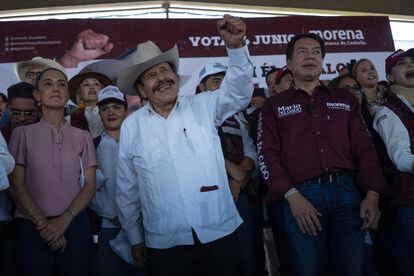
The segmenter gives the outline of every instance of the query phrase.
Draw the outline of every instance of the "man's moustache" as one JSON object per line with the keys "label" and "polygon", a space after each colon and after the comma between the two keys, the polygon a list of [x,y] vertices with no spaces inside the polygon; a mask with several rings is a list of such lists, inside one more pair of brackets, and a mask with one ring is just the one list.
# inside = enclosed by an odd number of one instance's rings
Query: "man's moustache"
{"label": "man's moustache", "polygon": [[160,81],[152,90],[154,94],[157,91],[163,86],[167,84],[171,84],[171,85],[175,84],[175,81],[171,80],[166,80],[164,81]]}

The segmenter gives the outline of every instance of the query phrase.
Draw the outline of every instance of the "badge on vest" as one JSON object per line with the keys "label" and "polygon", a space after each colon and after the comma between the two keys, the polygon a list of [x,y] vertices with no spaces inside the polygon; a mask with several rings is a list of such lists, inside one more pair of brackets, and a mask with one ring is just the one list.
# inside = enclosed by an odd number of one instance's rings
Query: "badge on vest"
{"label": "badge on vest", "polygon": [[343,110],[350,111],[350,105],[345,103],[337,102],[327,102],[326,104],[329,110],[330,109]]}
{"label": "badge on vest", "polygon": [[282,106],[277,108],[279,118],[294,114],[302,113],[303,110],[301,104],[294,104],[292,105],[286,106]]}

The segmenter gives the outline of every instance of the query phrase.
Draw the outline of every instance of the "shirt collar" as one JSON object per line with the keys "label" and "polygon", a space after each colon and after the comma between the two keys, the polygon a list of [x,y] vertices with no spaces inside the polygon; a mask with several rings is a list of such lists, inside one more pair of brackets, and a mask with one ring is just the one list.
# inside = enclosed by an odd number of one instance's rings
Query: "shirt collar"
{"label": "shirt collar", "polygon": [[[147,109],[149,114],[160,115],[154,110],[153,106],[149,100],[142,108],[146,108]],[[182,96],[178,96],[177,94],[177,98],[173,107],[170,113],[174,111],[177,108],[179,108],[180,103],[182,100]]]}
{"label": "shirt collar", "polygon": [[110,140],[116,143],[117,143],[115,139],[105,132],[103,132],[101,136],[102,141],[103,140],[105,139]]}
{"label": "shirt collar", "polygon": [[69,125],[69,123],[65,120],[64,119],[64,123],[58,128],[47,122],[46,122],[42,117],[39,121],[40,126],[46,127],[50,129],[59,129],[63,130],[67,128]]}
{"label": "shirt collar", "polygon": [[[289,90],[292,92],[288,94],[290,97],[291,98],[298,93],[303,93],[307,94],[307,92],[302,89],[298,88],[295,84],[293,81]],[[319,80],[319,85],[316,86],[314,90],[314,92],[318,92],[321,91],[326,92],[330,94],[331,94],[331,90],[320,81]]]}

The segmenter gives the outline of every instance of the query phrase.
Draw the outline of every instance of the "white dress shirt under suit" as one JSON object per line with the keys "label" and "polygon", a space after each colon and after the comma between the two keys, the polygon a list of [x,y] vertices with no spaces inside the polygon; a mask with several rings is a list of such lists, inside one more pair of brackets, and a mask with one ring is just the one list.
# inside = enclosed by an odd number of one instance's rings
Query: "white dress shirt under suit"
{"label": "white dress shirt under suit", "polygon": [[[192,229],[196,232],[197,236],[202,243],[210,242],[231,234],[242,222],[236,208],[229,189],[222,151],[216,127],[221,125],[224,120],[247,106],[253,91],[253,66],[246,46],[238,49],[227,49],[229,57],[229,66],[219,92],[208,92],[190,96],[178,96],[176,103],[166,120],[154,111],[149,103],[128,117],[121,127],[116,193],[115,199],[119,209],[119,217],[131,245],[143,242],[150,248],[164,249],[179,245],[189,245],[194,244]],[[213,187],[219,188],[203,192],[200,191]]]}

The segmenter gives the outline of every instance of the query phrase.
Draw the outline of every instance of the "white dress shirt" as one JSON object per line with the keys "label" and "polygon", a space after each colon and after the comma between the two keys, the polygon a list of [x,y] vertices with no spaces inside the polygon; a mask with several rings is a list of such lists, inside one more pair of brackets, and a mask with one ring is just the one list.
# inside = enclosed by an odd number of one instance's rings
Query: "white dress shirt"
{"label": "white dress shirt", "polygon": [[110,220],[117,216],[117,210],[115,202],[116,171],[118,163],[118,144],[112,137],[105,133],[103,133],[96,151],[96,155],[99,168],[97,171],[97,179],[100,179],[99,174],[100,172],[105,177],[105,181],[101,185],[97,183],[97,190],[94,197],[90,203],[90,208],[95,211],[98,215],[102,217],[102,227],[109,228],[118,228]]}
{"label": "white dress shirt", "polygon": [[[227,49],[229,56],[229,66],[219,92],[208,92],[190,96],[179,96],[167,119],[162,117],[154,111],[149,103],[128,117],[122,125],[119,147],[119,162],[117,174],[116,200],[119,210],[119,218],[132,246],[145,241],[146,246],[159,249],[168,248],[178,245],[187,245],[194,244],[192,233],[193,228],[202,243],[210,242],[230,234],[242,223],[229,190],[222,151],[217,129],[226,119],[247,106],[253,91],[253,67],[246,47],[236,49]],[[219,189],[201,192],[203,186],[210,187],[216,185]]]}
{"label": "white dress shirt", "polygon": [[0,221],[4,221],[11,220],[10,212],[11,204],[10,204],[8,191],[2,191],[9,187],[8,176],[9,172],[10,174],[14,168],[15,163],[13,158],[10,154],[8,150],[7,144],[4,139],[0,132]]}
{"label": "white dress shirt", "polygon": [[[383,140],[386,146],[389,157],[398,170],[404,172],[413,173],[412,169],[414,161],[414,156],[411,152],[410,143],[410,138],[407,129],[400,119],[392,110],[385,106],[379,106],[376,111],[373,126],[376,131],[377,131]],[[410,109],[413,113],[414,117],[414,109],[408,101],[401,95],[397,95]]]}

